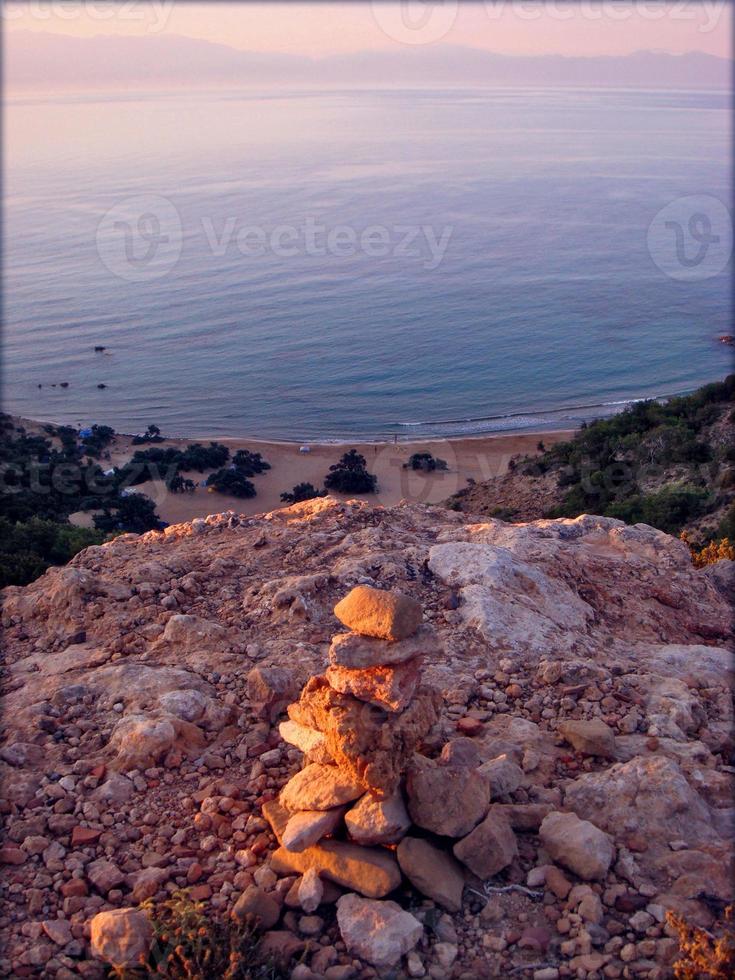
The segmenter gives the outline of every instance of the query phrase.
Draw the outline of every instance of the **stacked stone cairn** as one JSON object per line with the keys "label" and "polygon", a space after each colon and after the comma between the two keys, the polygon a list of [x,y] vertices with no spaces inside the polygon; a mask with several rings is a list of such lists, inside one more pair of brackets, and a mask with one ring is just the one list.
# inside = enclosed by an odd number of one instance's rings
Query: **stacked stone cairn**
{"label": "stacked stone cairn", "polygon": [[[445,744],[438,760],[420,754],[422,744],[439,718],[440,697],[437,691],[421,684],[422,662],[441,650],[434,628],[422,622],[421,604],[404,595],[359,585],[335,606],[335,615],[350,631],[333,636],[326,674],[310,678],[279,728],[283,739],[304,752],[305,765],[283,788],[278,798],[263,804],[263,811],[280,845],[271,857],[271,869],[281,875],[302,875],[294,888],[297,902],[307,913],[340,895],[334,884],[350,892],[337,901],[338,924],[348,949],[379,966],[389,966],[416,944],[423,931],[421,923],[395,903],[381,900],[407,879],[417,890],[450,912],[459,912],[468,871],[482,880],[505,868],[517,854],[515,837],[507,817],[491,812],[492,773],[485,771],[475,742],[462,736]],[[496,777],[515,784],[515,773],[496,771]]]}

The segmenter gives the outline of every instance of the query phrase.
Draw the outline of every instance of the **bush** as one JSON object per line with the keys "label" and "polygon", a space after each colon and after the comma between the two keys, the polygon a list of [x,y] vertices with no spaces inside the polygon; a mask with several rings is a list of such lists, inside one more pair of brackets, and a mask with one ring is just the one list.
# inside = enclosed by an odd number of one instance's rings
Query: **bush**
{"label": "bush", "polygon": [[604,510],[604,516],[616,518],[631,524],[644,523],[671,534],[677,534],[687,522],[700,516],[705,512],[710,495],[704,488],[680,486],[666,486],[656,493],[645,495],[638,494],[611,504]]}
{"label": "bush", "polygon": [[433,457],[429,452],[421,452],[412,454],[408,461],[403,467],[406,468],[428,472],[447,469],[447,464],[445,460]]}
{"label": "bush", "polygon": [[160,527],[161,523],[156,513],[154,502],[143,494],[133,493],[128,496],[122,497],[113,503],[105,502],[103,513],[94,517],[95,528],[106,532],[133,533],[143,533]]}
{"label": "bush", "polygon": [[717,936],[708,931],[690,924],[670,910],[667,914],[667,922],[675,931],[679,945],[680,955],[673,965],[674,977],[678,980],[731,980],[735,975],[735,934],[732,929],[733,913],[733,906],[728,906],[725,910],[725,918],[720,930],[721,934]]}
{"label": "bush", "polygon": [[185,892],[177,892],[169,899],[156,905],[151,898],[142,903],[141,908],[150,918],[154,934],[154,940],[148,962],[135,970],[117,971],[113,968],[112,975],[127,980],[165,977],[171,980],[285,980],[292,971],[284,972],[259,954],[254,920],[248,918],[241,924],[234,919],[207,915],[202,903],[194,903]]}
{"label": "bush", "polygon": [[271,469],[271,464],[264,460],[260,452],[253,453],[247,450],[238,450],[233,457],[233,463],[237,469],[241,471],[246,476],[252,476],[266,471]]}
{"label": "bush", "polygon": [[226,468],[217,471],[209,476],[206,483],[211,490],[231,495],[240,498],[251,498],[256,496],[256,489],[252,482],[247,479],[240,470],[232,468]]}
{"label": "bush", "polygon": [[280,498],[282,502],[292,504],[326,496],[326,490],[317,490],[311,483],[303,482],[298,484],[290,491],[281,493]]}
{"label": "bush", "polygon": [[145,443],[163,442],[163,437],[161,436],[160,429],[157,425],[149,425],[143,435],[137,435],[133,437],[132,442],[133,445],[137,445]]}
{"label": "bush", "polygon": [[341,457],[340,462],[329,467],[329,471],[324,480],[324,484],[327,489],[346,494],[355,494],[376,492],[377,486],[377,478],[366,470],[366,459],[353,448]]}
{"label": "bush", "polygon": [[0,540],[2,544],[0,554],[0,588],[10,585],[26,585],[44,572],[49,566],[64,564],[80,551],[91,545],[100,544],[104,539],[104,535],[98,531],[44,519],[32,518],[28,522],[14,523],[0,517]]}

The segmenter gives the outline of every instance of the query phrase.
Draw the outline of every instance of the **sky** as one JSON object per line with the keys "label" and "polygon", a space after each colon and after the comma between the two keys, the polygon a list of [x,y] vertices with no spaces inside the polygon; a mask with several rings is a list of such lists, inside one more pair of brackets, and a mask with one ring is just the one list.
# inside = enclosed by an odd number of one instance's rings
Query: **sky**
{"label": "sky", "polygon": [[227,44],[244,51],[289,53],[316,56],[442,44],[465,45],[505,54],[624,55],[643,48],[677,54],[695,50],[725,57],[731,56],[732,4],[729,0],[605,0],[601,4],[585,0],[487,0],[475,3],[461,3],[456,0],[406,0],[402,3],[363,2],[325,3],[187,3],[170,0],[129,0],[115,5],[96,0],[29,0],[4,5],[2,17],[8,42],[16,30],[49,32],[89,38],[101,34],[124,36],[175,34]]}

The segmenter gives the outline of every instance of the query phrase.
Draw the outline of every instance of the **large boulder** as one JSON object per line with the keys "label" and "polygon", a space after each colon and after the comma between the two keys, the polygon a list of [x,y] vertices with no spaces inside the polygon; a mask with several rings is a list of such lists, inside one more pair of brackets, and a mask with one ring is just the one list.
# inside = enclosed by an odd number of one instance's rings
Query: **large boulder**
{"label": "large boulder", "polygon": [[372,898],[382,898],[400,885],[401,876],[397,861],[390,851],[380,848],[370,848],[335,840],[325,840],[299,853],[290,852],[284,847],[278,848],[272,855],[271,866],[276,873],[287,875],[292,874],[303,874],[312,868],[321,876],[344,888]]}
{"label": "large boulder", "polygon": [[604,879],[615,856],[615,849],[612,838],[597,827],[588,821],[579,819],[576,814],[554,811],[545,817],[538,832],[542,844],[552,859],[586,880]]}
{"label": "large boulder", "polygon": [[389,796],[396,790],[407,762],[438,718],[438,695],[433,691],[421,689],[410,705],[401,713],[386,712],[376,706],[367,704],[351,696],[334,691],[323,677],[312,677],[302,691],[299,701],[289,706],[288,713],[292,721],[324,733],[328,751],[340,767],[360,782],[364,788],[382,796]]}
{"label": "large boulder", "polygon": [[452,837],[464,837],[484,818],[490,805],[490,789],[488,777],[478,769],[440,765],[424,757],[415,756],[406,773],[406,789],[408,812],[416,825],[436,834]]}
{"label": "large boulder", "polygon": [[481,823],[465,837],[454,846],[453,850],[456,857],[475,874],[483,880],[491,877],[509,865],[517,855],[517,846],[516,839],[508,818],[505,813],[492,807]]}
{"label": "large boulder", "polygon": [[422,607],[416,600],[400,593],[376,589],[365,585],[360,585],[352,589],[334,608],[334,615],[350,629],[365,636],[381,638],[393,642],[405,639],[415,633],[422,621]]}
{"label": "large boulder", "polygon": [[405,837],[398,846],[396,853],[401,870],[418,891],[449,911],[455,913],[460,911],[465,880],[461,866],[450,855],[436,847],[428,841],[420,838]]}
{"label": "large boulder", "polygon": [[545,653],[551,645],[566,651],[576,644],[594,615],[592,608],[568,585],[560,578],[553,578],[540,568],[519,558],[506,548],[474,541],[436,544],[429,551],[429,569],[447,585],[460,590],[461,602],[459,611],[465,624],[474,628],[495,648],[540,654]]}
{"label": "large boulder", "polygon": [[125,908],[100,912],[93,917],[90,924],[90,939],[92,955],[109,964],[119,971],[139,967],[146,961],[153,938],[153,929],[147,916],[143,912],[133,909]]}
{"label": "large boulder", "polygon": [[350,952],[379,968],[390,968],[417,944],[423,933],[423,926],[416,918],[392,901],[374,901],[351,894],[341,896],[337,903],[337,921],[343,941]]}
{"label": "large boulder", "polygon": [[717,842],[720,836],[713,824],[710,810],[705,802],[691,786],[674,760],[661,755],[635,757],[628,762],[615,764],[604,771],[584,774],[566,786],[564,806],[617,838],[635,834],[644,838],[650,848],[668,849],[669,841],[680,840],[695,848],[709,842]]}
{"label": "large boulder", "polygon": [[247,887],[235,904],[232,911],[233,917],[242,922],[248,917],[252,917],[258,929],[265,931],[274,927],[277,923],[281,914],[281,907],[275,899],[255,884]]}

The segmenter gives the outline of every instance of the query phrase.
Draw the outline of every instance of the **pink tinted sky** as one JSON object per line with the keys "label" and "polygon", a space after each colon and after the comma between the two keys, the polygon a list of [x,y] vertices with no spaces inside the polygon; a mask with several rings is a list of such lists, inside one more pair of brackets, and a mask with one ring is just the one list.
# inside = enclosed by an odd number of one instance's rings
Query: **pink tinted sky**
{"label": "pink tinted sky", "polygon": [[679,53],[696,50],[723,56],[731,56],[732,4],[727,0],[678,0],[672,3],[655,0],[606,0],[602,3],[568,0],[490,0],[474,3],[458,3],[454,0],[407,0],[402,4],[372,3],[285,4],[269,3],[192,4],[165,0],[132,0],[118,5],[80,0],[30,0],[4,6],[3,21],[10,37],[15,29],[35,30],[89,37],[97,34],[144,35],[171,33],[223,43],[244,50],[315,55],[395,48],[402,44],[462,44],[510,54],[616,55],[647,49]]}

